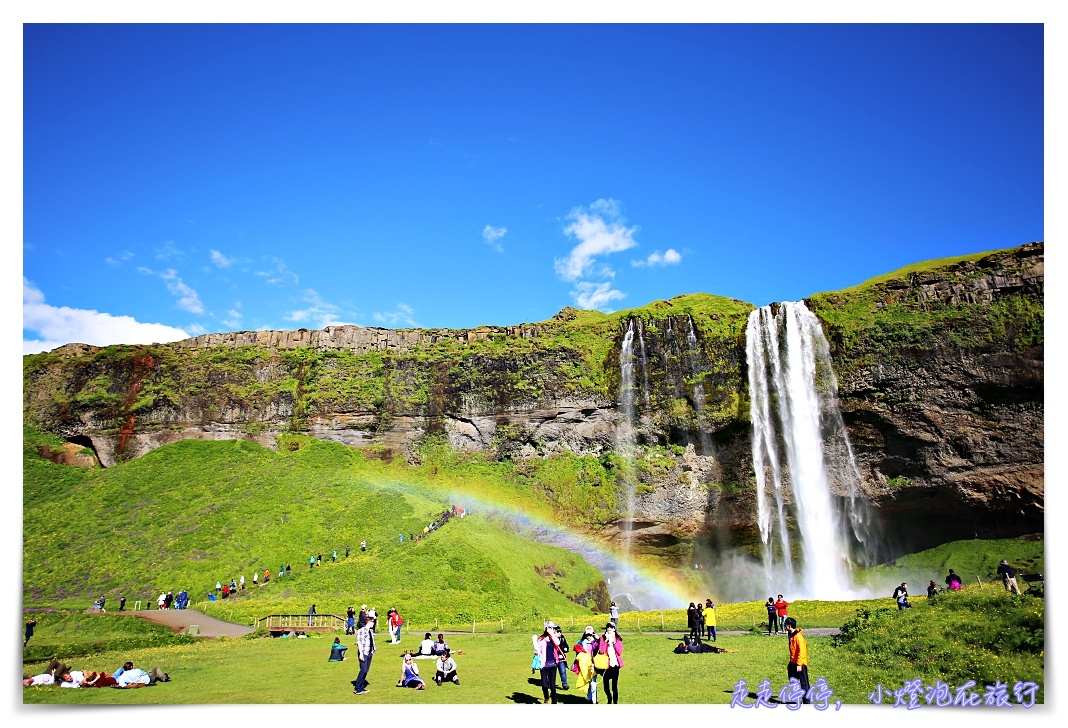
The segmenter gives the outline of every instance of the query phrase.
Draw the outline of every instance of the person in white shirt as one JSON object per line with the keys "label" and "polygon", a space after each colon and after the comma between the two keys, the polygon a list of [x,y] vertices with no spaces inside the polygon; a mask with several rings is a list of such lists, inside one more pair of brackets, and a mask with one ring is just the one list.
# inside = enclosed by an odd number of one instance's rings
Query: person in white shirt
{"label": "person in white shirt", "polygon": [[44,685],[52,685],[56,681],[52,674],[45,673],[23,679],[23,686],[26,687]]}
{"label": "person in white shirt", "polygon": [[433,646],[434,642],[431,638],[431,633],[425,633],[425,639],[420,644],[418,656],[433,656]]}
{"label": "person in white shirt", "polygon": [[436,665],[435,682],[440,686],[445,681],[450,681],[459,686],[457,672],[457,667],[455,661],[451,658],[449,650],[446,650],[441,656]]}
{"label": "person in white shirt", "polygon": [[85,682],[85,675],[83,671],[76,670],[72,670],[61,676],[62,681],[59,686],[62,688],[77,688],[82,686]]}

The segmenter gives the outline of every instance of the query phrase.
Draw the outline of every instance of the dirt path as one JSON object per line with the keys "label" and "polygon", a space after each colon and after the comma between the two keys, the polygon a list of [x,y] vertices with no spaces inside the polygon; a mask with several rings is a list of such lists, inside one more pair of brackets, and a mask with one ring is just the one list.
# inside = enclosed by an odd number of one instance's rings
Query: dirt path
{"label": "dirt path", "polygon": [[146,610],[115,612],[113,613],[139,617],[155,623],[170,627],[176,632],[185,632],[191,623],[199,626],[199,636],[212,638],[221,636],[234,637],[239,637],[255,631],[251,627],[235,624],[210,617],[196,610],[169,610]]}

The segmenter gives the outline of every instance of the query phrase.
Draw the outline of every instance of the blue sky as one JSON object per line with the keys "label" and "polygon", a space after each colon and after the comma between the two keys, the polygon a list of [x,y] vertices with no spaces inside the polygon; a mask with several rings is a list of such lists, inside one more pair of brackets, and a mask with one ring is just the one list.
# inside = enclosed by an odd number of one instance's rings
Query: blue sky
{"label": "blue sky", "polygon": [[1041,25],[276,25],[25,25],[23,40],[23,349],[28,353],[67,343],[150,343],[215,331],[311,328],[340,323],[394,327],[466,327],[545,320],[567,305],[615,311],[684,293],[711,292],[761,305],[851,285],[915,261],[1008,247],[1043,238],[1043,30]]}

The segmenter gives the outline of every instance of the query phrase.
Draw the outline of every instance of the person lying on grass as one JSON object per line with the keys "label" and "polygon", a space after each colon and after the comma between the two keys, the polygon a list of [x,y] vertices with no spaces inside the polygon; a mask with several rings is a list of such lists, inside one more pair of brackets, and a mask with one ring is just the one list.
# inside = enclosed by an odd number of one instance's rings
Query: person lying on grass
{"label": "person lying on grass", "polygon": [[402,661],[401,677],[396,687],[403,687],[424,690],[426,689],[425,683],[420,676],[418,668],[411,654],[405,654]]}
{"label": "person lying on grass", "polygon": [[122,674],[115,677],[116,683],[113,687],[133,689],[156,684],[158,682],[166,682],[170,680],[169,675],[160,670],[158,667],[153,667],[147,672],[139,668],[134,667],[129,669],[125,669]]}

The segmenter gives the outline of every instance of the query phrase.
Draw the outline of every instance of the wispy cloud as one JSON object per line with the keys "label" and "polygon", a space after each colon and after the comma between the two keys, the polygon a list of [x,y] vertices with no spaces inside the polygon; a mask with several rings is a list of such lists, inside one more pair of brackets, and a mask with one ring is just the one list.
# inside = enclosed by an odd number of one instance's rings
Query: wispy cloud
{"label": "wispy cloud", "polygon": [[134,253],[128,251],[124,251],[116,257],[106,257],[105,261],[109,266],[117,267],[134,257]]}
{"label": "wispy cloud", "polygon": [[255,271],[255,275],[265,278],[265,282],[272,285],[283,284],[297,285],[299,280],[297,274],[291,271],[283,260],[276,257],[271,257],[266,259],[271,263],[270,267],[265,270]]}
{"label": "wispy cloud", "polygon": [[381,323],[390,328],[419,327],[419,325],[413,318],[414,310],[409,306],[400,302],[394,312],[377,312],[373,314],[373,318],[376,322]]}
{"label": "wispy cloud", "polygon": [[580,206],[573,209],[565,219],[564,233],[577,242],[567,257],[554,259],[556,273],[562,280],[574,283],[574,288],[569,292],[576,304],[582,308],[597,308],[603,310],[611,302],[625,297],[625,293],[613,288],[612,281],[616,275],[614,269],[599,259],[637,246],[635,236],[639,229],[636,225],[628,227],[622,214],[620,202],[613,199],[599,199],[586,208]]}
{"label": "wispy cloud", "polygon": [[485,242],[498,253],[504,252],[504,248],[500,241],[507,233],[507,229],[503,227],[497,228],[487,224],[484,228],[482,234]]}
{"label": "wispy cloud", "polygon": [[632,260],[630,264],[634,267],[661,267],[679,264],[682,259],[682,255],[670,247],[662,255],[659,251],[655,251],[643,260]]}
{"label": "wispy cloud", "polygon": [[159,275],[165,282],[170,293],[178,299],[176,303],[179,308],[194,314],[200,314],[204,312],[204,307],[196,291],[182,280],[174,269],[168,269]]}
{"label": "wispy cloud", "polygon": [[[575,281],[592,272],[597,258],[634,247],[637,243],[634,237],[639,228],[625,226],[626,219],[620,214],[620,201],[609,199],[598,199],[587,208],[575,207],[567,217],[568,224],[564,229],[565,234],[579,242],[567,257],[555,260],[556,273],[565,281]],[[611,275],[613,271],[605,265],[596,271],[600,276]]]}
{"label": "wispy cloud", "polygon": [[240,310],[242,303],[239,301],[234,303],[234,307],[228,310],[225,317],[221,321],[222,324],[232,329],[236,329],[241,326],[243,316]]}
{"label": "wispy cloud", "polygon": [[[81,343],[99,346],[118,344],[140,344],[163,343],[181,340],[190,337],[184,330],[161,324],[139,322],[128,316],[116,316],[98,311],[54,306],[46,303],[44,294],[25,278],[23,278],[23,353],[27,354],[50,350],[68,343]],[[25,338],[26,332],[32,332],[40,338]]]}
{"label": "wispy cloud", "polygon": [[309,306],[294,310],[283,316],[284,320],[299,324],[307,324],[314,328],[320,329],[330,326],[339,326],[348,323],[339,319],[340,308],[336,305],[326,301],[313,289],[306,289],[300,299]]}
{"label": "wispy cloud", "polygon": [[585,309],[601,309],[612,301],[624,299],[626,294],[612,288],[611,282],[601,282],[577,281],[575,290],[570,292],[579,307]]}
{"label": "wispy cloud", "polygon": [[211,261],[214,265],[220,268],[228,268],[234,263],[236,259],[228,257],[219,251],[212,249],[209,252]]}
{"label": "wispy cloud", "polygon": [[162,246],[156,249],[156,258],[163,261],[166,261],[183,258],[186,252],[177,246],[173,241],[166,241]]}

